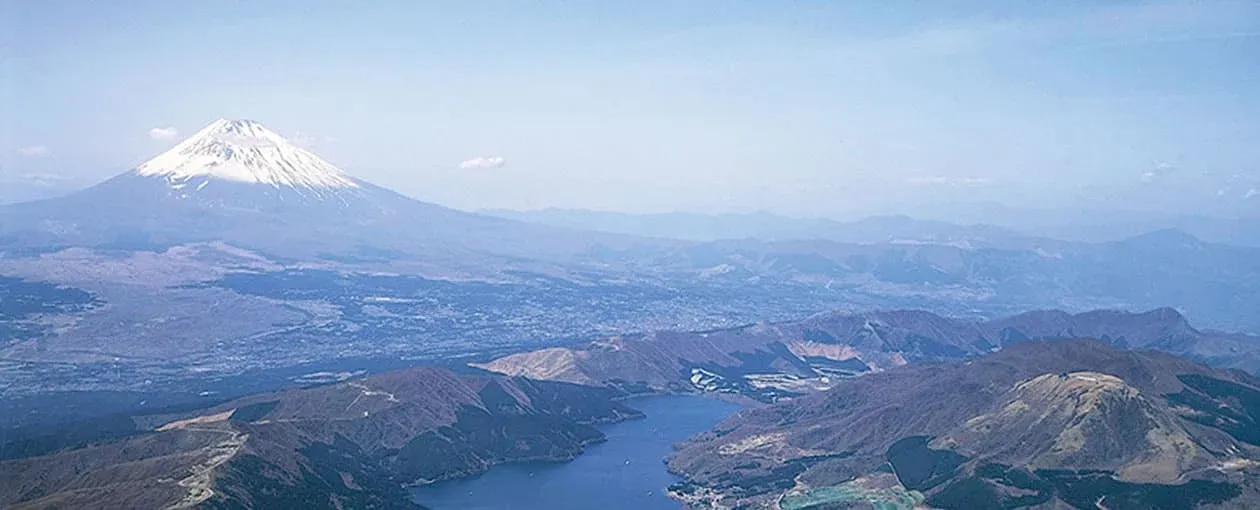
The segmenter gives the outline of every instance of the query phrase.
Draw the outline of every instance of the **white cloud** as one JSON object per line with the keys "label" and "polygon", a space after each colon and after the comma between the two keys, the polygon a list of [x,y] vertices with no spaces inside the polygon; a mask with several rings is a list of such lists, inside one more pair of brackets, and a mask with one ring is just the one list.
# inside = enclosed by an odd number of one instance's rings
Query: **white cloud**
{"label": "white cloud", "polygon": [[907,184],[919,186],[936,185],[943,185],[948,183],[948,178],[943,176],[916,176],[905,179]]}
{"label": "white cloud", "polygon": [[905,183],[914,186],[940,186],[963,187],[971,187],[984,185],[992,183],[990,179],[981,177],[951,177],[950,176],[916,176],[905,179]]}
{"label": "white cloud", "polygon": [[1153,183],[1161,179],[1175,170],[1174,166],[1165,162],[1156,162],[1155,166],[1152,169],[1142,173],[1139,178],[1144,183]]}
{"label": "white cloud", "polygon": [[506,161],[503,157],[493,156],[495,157],[477,157],[464,161],[459,164],[459,169],[482,169],[499,168],[505,165]]}
{"label": "white cloud", "polygon": [[34,145],[17,149],[18,154],[23,156],[34,157],[44,156],[50,154],[50,150],[48,147],[41,145]]}
{"label": "white cloud", "polygon": [[154,139],[161,140],[166,140],[174,138],[178,135],[178,130],[173,127],[166,127],[164,128],[156,127],[149,130],[149,136]]}
{"label": "white cloud", "polygon": [[1250,199],[1257,196],[1260,196],[1260,191],[1255,188],[1250,188],[1244,195],[1244,199]]}
{"label": "white cloud", "polygon": [[50,187],[59,185],[71,180],[71,178],[63,175],[47,173],[28,173],[18,176],[18,179],[40,186]]}

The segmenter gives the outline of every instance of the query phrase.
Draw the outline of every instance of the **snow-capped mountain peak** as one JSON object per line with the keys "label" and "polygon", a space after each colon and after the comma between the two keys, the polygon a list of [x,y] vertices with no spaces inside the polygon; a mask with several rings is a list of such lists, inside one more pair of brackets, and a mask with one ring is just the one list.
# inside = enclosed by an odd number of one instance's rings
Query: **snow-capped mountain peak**
{"label": "snow-capped mountain peak", "polygon": [[360,187],[355,180],[333,165],[254,121],[220,119],[215,121],[167,151],[134,169],[136,175],[164,177],[174,188],[179,189],[193,184],[198,191],[215,179],[244,183],[266,184],[276,188],[308,189],[317,191]]}

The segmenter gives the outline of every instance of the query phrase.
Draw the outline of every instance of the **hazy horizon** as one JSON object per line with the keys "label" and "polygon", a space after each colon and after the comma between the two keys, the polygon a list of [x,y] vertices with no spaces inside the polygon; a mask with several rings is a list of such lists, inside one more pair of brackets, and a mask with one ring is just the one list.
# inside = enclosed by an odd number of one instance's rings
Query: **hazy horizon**
{"label": "hazy horizon", "polygon": [[379,3],[351,8],[330,3],[302,4],[303,17],[286,16],[292,5],[130,3],[113,7],[65,2],[9,2],[3,8],[6,120],[0,127],[0,184],[31,198],[86,185],[133,168],[219,117],[254,118],[355,175],[422,200],[467,210],[568,208],[626,212],[773,213],[796,217],[846,218],[984,204],[1040,209],[1082,208],[1238,217],[1260,211],[1260,102],[1251,87],[1260,69],[1260,4],[1248,2],[1021,3],[861,4],[653,3],[624,7],[596,3],[435,5]]}

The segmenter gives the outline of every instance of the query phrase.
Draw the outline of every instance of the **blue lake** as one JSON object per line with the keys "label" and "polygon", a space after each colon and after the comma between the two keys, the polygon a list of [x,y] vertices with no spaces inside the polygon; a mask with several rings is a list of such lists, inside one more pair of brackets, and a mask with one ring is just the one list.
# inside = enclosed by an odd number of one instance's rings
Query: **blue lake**
{"label": "blue lake", "polygon": [[491,509],[602,510],[678,510],[682,505],[666,495],[666,488],[679,479],[666,471],[663,459],[672,452],[673,444],[710,428],[739,409],[738,405],[714,399],[694,396],[654,396],[635,399],[625,402],[630,406],[643,411],[648,417],[600,427],[609,441],[590,446],[572,462],[556,464],[512,464],[495,467],[479,477],[445,482],[412,489],[413,501],[435,510],[487,510]]}

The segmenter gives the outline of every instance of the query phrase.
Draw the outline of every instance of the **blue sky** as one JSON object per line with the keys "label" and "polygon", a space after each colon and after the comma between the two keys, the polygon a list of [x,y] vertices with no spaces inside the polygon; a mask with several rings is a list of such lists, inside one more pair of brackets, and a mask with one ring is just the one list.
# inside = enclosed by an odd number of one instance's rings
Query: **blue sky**
{"label": "blue sky", "polygon": [[[89,2],[0,0],[3,87],[0,91],[0,185],[82,183],[126,171],[218,117],[251,118],[296,139],[351,173],[422,199],[462,208],[578,207],[630,211],[774,211],[788,214],[842,216],[859,212],[896,212],[935,202],[988,201],[1047,207],[1101,205],[1211,212],[1260,203],[1260,41],[1260,2],[741,2],[729,1],[629,2]],[[460,169],[461,161],[502,157],[502,163]]]}

